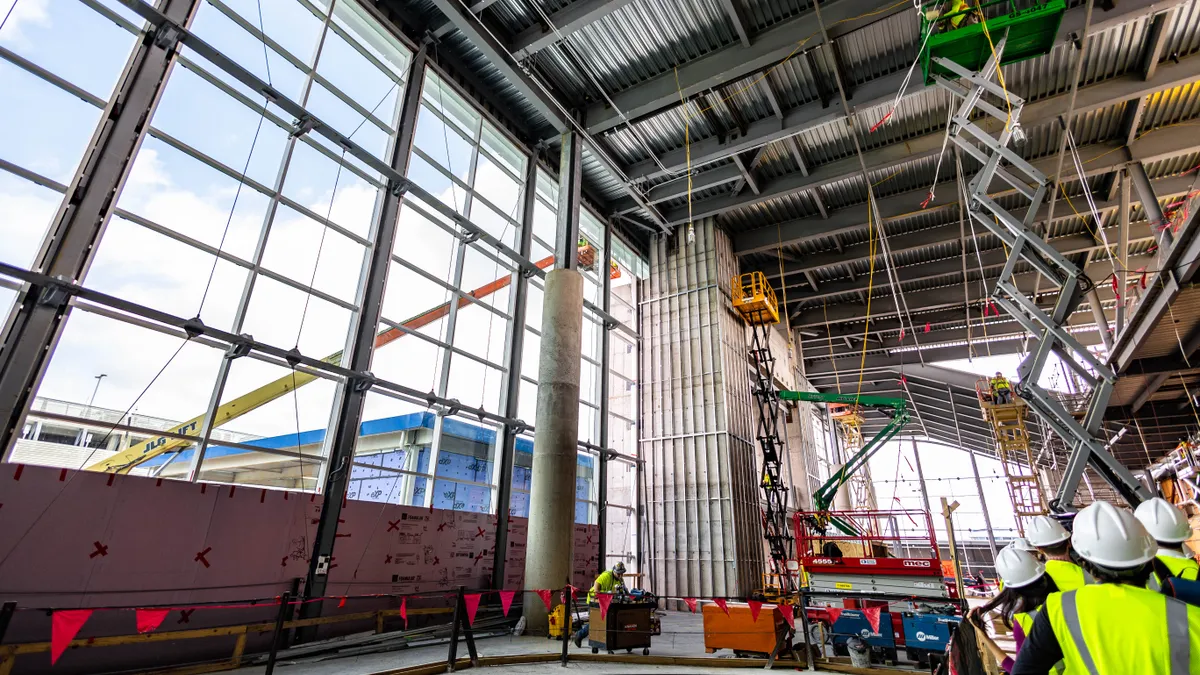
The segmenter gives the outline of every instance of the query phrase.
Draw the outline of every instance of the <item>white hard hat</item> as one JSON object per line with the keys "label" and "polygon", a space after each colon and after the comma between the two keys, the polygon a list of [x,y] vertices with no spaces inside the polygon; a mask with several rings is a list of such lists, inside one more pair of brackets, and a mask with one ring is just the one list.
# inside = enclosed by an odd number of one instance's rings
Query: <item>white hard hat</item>
{"label": "white hard hat", "polygon": [[1134,515],[1157,542],[1175,544],[1184,542],[1191,537],[1192,529],[1185,515],[1180,509],[1164,499],[1156,497],[1142,502],[1134,511]]}
{"label": "white hard hat", "polygon": [[1040,515],[1033,518],[1026,530],[1027,539],[1029,543],[1038,548],[1049,547],[1067,540],[1071,536],[1059,522],[1048,516]]}
{"label": "white hard hat", "polygon": [[1022,537],[1018,537],[1008,544],[1009,547],[1015,548],[1024,551],[1031,552],[1036,551],[1036,547],[1031,544],[1028,539]]}
{"label": "white hard hat", "polygon": [[1004,583],[1005,587],[1018,588],[1032,584],[1045,574],[1045,566],[1029,552],[1010,545],[1000,550],[995,559],[995,567],[998,574]]}
{"label": "white hard hat", "polygon": [[1134,568],[1154,559],[1159,546],[1133,514],[1106,502],[1095,502],[1081,510],[1075,517],[1073,534],[1071,539],[1074,550],[1086,560],[1101,566],[1116,569]]}

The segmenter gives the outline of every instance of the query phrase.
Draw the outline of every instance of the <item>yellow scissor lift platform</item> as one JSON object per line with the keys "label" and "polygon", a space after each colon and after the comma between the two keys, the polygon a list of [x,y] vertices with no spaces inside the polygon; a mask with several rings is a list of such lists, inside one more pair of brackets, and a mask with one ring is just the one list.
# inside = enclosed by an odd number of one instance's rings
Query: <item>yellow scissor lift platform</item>
{"label": "yellow scissor lift platform", "polygon": [[1022,399],[1012,394],[1012,403],[998,404],[991,399],[990,384],[987,378],[983,378],[976,384],[983,416],[992,428],[998,456],[1006,478],[1011,501],[1013,505],[1019,535],[1024,537],[1024,526],[1030,518],[1048,513],[1040,483],[1034,471],[1028,433],[1025,422],[1028,406]]}
{"label": "yellow scissor lift platform", "polygon": [[731,291],[733,306],[749,325],[776,324],[780,322],[778,307],[774,292],[763,273],[758,271],[738,275],[732,279]]}

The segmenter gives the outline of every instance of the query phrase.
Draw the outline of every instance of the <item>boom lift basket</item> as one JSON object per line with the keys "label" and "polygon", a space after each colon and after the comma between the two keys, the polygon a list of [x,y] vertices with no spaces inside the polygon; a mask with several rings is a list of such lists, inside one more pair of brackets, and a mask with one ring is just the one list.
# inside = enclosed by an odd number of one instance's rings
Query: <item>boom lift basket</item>
{"label": "boom lift basket", "polygon": [[999,64],[1006,65],[1049,53],[1053,46],[1066,8],[1065,0],[1049,0],[988,19],[984,22],[952,28],[952,22],[955,17],[982,12],[986,17],[989,7],[1013,5],[1012,0],[993,0],[961,11],[938,16],[938,11],[947,6],[948,2],[932,2],[922,5],[921,20],[921,34],[925,48],[919,56],[926,85],[933,85],[935,74],[955,78],[956,74],[934,63],[934,58],[940,57],[958,64],[968,71],[975,72],[984,66],[1001,38],[1007,36],[1006,45]]}

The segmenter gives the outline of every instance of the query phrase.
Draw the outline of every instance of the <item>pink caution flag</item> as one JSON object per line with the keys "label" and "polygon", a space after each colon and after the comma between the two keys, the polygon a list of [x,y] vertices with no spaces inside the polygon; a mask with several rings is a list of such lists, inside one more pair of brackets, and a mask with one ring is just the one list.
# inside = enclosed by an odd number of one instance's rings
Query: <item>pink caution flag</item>
{"label": "pink caution flag", "polygon": [[874,632],[879,634],[880,630],[880,618],[881,608],[877,607],[872,608],[863,608],[861,611]]}
{"label": "pink caution flag", "polygon": [[795,624],[793,606],[786,604],[779,604],[778,608],[781,614],[792,630],[795,630]]}
{"label": "pink caution flag", "polygon": [[726,600],[722,598],[714,598],[712,603],[716,604],[728,617],[729,613]]}
{"label": "pink caution flag", "polygon": [[472,594],[464,594],[463,597],[467,613],[468,625],[472,627],[480,602],[481,594],[476,593]]}
{"label": "pink caution flag", "polygon": [[169,609],[142,609],[140,608],[135,610],[135,616],[137,629],[138,633],[150,633],[157,629],[163,622],[170,611]]}
{"label": "pink caution flag", "polygon": [[405,628],[407,631],[408,625],[407,602],[407,598],[405,597],[401,599],[401,604],[399,614],[402,619],[403,619]]}
{"label": "pink caution flag", "polygon": [[54,611],[52,617],[51,652],[51,664],[55,664],[69,646],[71,642],[94,611],[90,609],[80,610],[62,610]]}
{"label": "pink caution flag", "polygon": [[552,591],[549,589],[541,589],[535,591],[542,600],[548,612],[552,610]]}
{"label": "pink caution flag", "polygon": [[692,613],[696,613],[697,599],[695,598],[684,598],[684,602]]}
{"label": "pink caution flag", "polygon": [[826,610],[830,616],[831,624],[836,624],[843,610],[842,608],[828,607]]}
{"label": "pink caution flag", "polygon": [[608,593],[597,593],[596,598],[599,605],[601,616],[602,619],[606,618],[608,610],[612,600],[612,594]]}
{"label": "pink caution flag", "polygon": [[514,598],[515,591],[509,590],[501,590],[499,593],[503,614],[506,618],[508,614]]}
{"label": "pink caution flag", "polygon": [[756,622],[760,612],[763,603],[759,601],[753,600],[749,600],[748,603],[753,622]]}

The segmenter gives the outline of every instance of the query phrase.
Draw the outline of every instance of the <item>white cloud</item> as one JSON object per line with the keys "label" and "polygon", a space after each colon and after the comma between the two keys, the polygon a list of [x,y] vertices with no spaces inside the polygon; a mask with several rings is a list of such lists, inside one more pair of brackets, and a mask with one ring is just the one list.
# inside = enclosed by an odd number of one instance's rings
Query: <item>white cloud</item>
{"label": "white cloud", "polygon": [[51,25],[47,9],[49,0],[0,0],[0,18],[12,11],[0,35],[0,42],[13,44],[19,47],[28,47],[31,41],[23,29],[32,26],[47,28]]}

